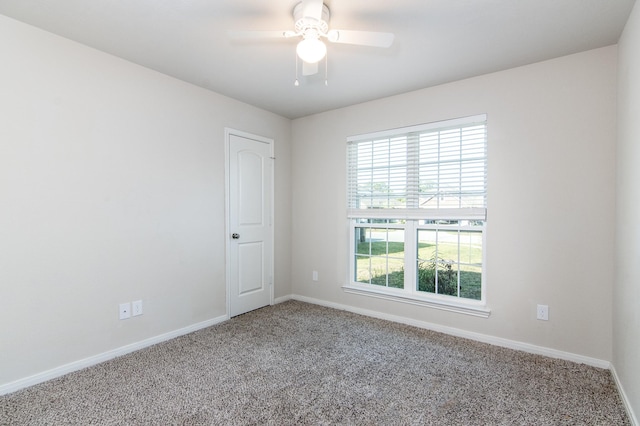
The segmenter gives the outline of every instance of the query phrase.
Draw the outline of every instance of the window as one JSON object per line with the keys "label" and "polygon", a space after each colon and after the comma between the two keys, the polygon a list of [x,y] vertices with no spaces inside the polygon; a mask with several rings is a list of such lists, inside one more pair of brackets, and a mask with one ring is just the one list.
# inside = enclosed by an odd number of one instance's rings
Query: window
{"label": "window", "polygon": [[369,290],[381,294],[448,305],[464,303],[484,304],[483,258],[486,217],[486,174],[487,170],[486,141],[486,115],[477,116],[352,137],[348,139],[348,214],[351,232],[351,251],[350,284],[345,287],[351,290]]}

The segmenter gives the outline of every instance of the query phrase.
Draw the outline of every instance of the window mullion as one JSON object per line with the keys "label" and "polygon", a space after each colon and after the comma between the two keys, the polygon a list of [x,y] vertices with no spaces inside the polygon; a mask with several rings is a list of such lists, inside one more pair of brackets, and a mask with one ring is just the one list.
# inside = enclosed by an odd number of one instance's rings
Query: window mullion
{"label": "window mullion", "polygon": [[406,292],[414,294],[417,292],[417,261],[418,257],[417,248],[417,228],[415,220],[407,220],[405,226],[405,242],[404,246],[405,250],[404,257],[404,288]]}
{"label": "window mullion", "polygon": [[389,228],[385,228],[385,254],[386,252],[385,261],[385,286],[389,288],[389,276],[390,272],[389,263]]}
{"label": "window mullion", "polygon": [[439,238],[440,234],[439,229],[439,224],[437,224],[435,230],[435,262],[434,281],[435,279],[434,286],[434,293],[437,294],[439,293],[438,283],[439,273]]}
{"label": "window mullion", "polygon": [[[418,209],[420,193],[419,190],[419,149],[420,137],[419,133],[409,133],[407,136],[407,173],[406,208],[411,209]],[[415,220],[407,220],[405,228],[405,250],[404,265],[405,263],[404,290],[412,294],[416,293],[417,289],[417,229]]]}
{"label": "window mullion", "polygon": [[460,264],[461,260],[461,240],[460,221],[458,221],[457,236],[457,297],[460,297],[461,293],[461,268]]}

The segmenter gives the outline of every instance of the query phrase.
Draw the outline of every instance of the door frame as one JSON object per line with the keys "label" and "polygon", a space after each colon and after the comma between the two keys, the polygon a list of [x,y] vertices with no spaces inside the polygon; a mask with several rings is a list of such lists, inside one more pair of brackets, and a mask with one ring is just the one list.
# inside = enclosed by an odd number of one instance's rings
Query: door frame
{"label": "door frame", "polygon": [[[275,161],[274,152],[274,140],[272,139],[227,127],[225,127],[225,234],[225,272],[226,294],[226,317],[230,318],[231,309],[230,278],[231,265],[230,262],[230,242],[232,230],[230,228],[230,141],[232,135],[233,135],[269,144],[269,154],[271,159]],[[275,249],[274,216],[275,208],[274,204],[275,196],[275,162],[274,162],[269,176],[270,190],[270,209],[269,213],[270,227],[270,240],[269,250],[271,250],[271,259],[269,267],[271,272],[269,282],[269,304],[274,305],[274,281]]]}

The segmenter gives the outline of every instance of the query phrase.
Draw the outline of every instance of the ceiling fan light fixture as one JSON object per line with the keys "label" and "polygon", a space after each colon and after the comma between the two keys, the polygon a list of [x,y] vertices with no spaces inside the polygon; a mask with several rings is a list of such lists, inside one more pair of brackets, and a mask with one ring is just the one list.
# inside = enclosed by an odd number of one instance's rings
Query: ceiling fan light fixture
{"label": "ceiling fan light fixture", "polygon": [[306,38],[301,41],[297,44],[296,52],[300,59],[307,63],[312,64],[317,63],[325,57],[327,50],[326,45],[321,41],[317,38]]}

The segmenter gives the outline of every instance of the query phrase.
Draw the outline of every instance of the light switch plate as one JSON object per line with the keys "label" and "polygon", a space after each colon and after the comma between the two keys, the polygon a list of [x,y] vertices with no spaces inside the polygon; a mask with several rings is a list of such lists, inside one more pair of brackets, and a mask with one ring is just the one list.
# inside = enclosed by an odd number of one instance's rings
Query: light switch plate
{"label": "light switch plate", "polygon": [[537,305],[537,319],[539,320],[543,320],[547,321],[549,319],[548,317],[549,313],[549,309],[548,305]]}
{"label": "light switch plate", "polygon": [[143,314],[143,304],[142,300],[132,301],[132,316],[138,316]]}

